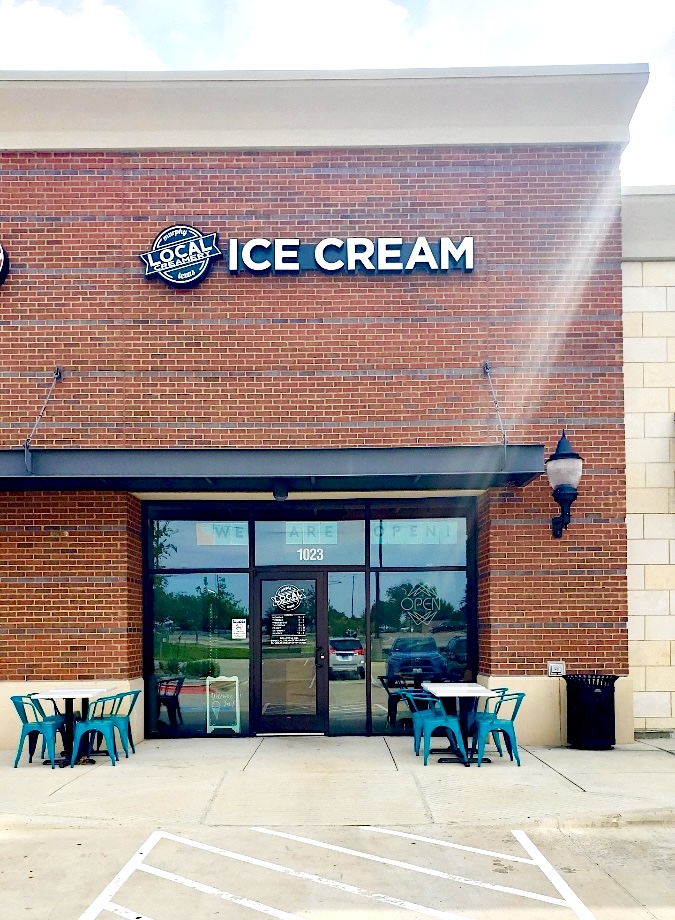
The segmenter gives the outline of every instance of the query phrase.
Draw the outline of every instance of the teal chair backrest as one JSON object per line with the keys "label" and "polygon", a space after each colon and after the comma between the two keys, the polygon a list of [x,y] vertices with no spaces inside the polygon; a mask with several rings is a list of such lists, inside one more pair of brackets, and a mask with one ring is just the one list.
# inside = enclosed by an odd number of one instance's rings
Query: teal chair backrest
{"label": "teal chair backrest", "polygon": [[[43,701],[36,699],[35,696],[37,691],[27,694],[27,696],[31,698],[35,707],[42,716],[44,718],[61,719],[62,715],[54,699],[50,698]],[[42,703],[49,703],[53,712],[49,713],[45,712],[45,707]]]}
{"label": "teal chair backrest", "polygon": [[21,721],[25,724],[39,724],[45,721],[44,713],[36,706],[36,702],[29,695],[17,695],[10,698],[18,714]]}
{"label": "teal chair backrest", "polygon": [[116,715],[129,718],[136,703],[137,699],[140,694],[140,690],[124,691],[123,693],[117,694],[119,701],[118,711],[117,709]]}
{"label": "teal chair backrest", "polygon": [[95,719],[106,719],[117,714],[121,704],[120,695],[115,695],[102,697],[90,702],[87,714],[87,721]]}
{"label": "teal chair backrest", "polygon": [[483,702],[482,709],[477,698],[476,702],[476,711],[479,715],[495,717],[502,699],[508,692],[508,688],[491,688],[495,696],[481,698],[485,701]]}
{"label": "teal chair backrest", "polygon": [[514,722],[520,707],[525,697],[525,692],[515,692],[511,693],[505,693],[497,702],[495,712],[495,716],[498,720]]}
{"label": "teal chair backrest", "polygon": [[402,699],[406,702],[412,712],[422,712],[432,708],[436,698],[424,691],[406,690],[402,689],[397,691]]}

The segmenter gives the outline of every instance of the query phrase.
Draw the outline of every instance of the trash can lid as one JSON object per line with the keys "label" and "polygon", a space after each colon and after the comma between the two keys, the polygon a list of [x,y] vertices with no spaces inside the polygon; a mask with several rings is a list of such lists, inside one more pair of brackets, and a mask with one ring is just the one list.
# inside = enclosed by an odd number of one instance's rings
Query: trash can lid
{"label": "trash can lid", "polygon": [[602,687],[612,686],[619,678],[619,675],[594,674],[586,674],[575,673],[563,675],[563,678],[566,682],[576,684],[582,684],[587,686]]}

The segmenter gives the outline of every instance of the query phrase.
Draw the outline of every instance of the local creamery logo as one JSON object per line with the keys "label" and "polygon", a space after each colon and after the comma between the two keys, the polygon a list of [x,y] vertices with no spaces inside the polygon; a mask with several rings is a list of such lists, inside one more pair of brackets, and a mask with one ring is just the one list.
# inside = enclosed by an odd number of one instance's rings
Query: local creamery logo
{"label": "local creamery logo", "polygon": [[172,287],[183,288],[194,286],[201,282],[208,273],[213,262],[223,256],[217,245],[217,233],[203,235],[193,227],[188,225],[175,225],[164,230],[157,236],[150,251],[143,253],[139,256],[145,267],[145,278],[157,276]]}
{"label": "local creamery logo", "polygon": [[9,272],[9,260],[5,250],[0,243],[0,285],[4,282]]}
{"label": "local creamery logo", "polygon": [[[432,240],[422,236],[408,242],[399,237],[367,238],[363,237],[325,238],[315,243],[304,243],[298,238],[271,239],[259,237],[247,240],[229,238],[226,244],[226,268],[232,274],[240,273],[289,275],[309,271],[318,271],[327,274],[407,274],[415,272],[446,273],[456,270],[471,272],[474,266],[473,237],[464,237],[455,242],[447,236]],[[221,257],[222,253],[216,244],[217,234],[203,235],[190,226],[174,226],[163,231],[155,240],[151,251],[139,255],[146,267],[146,278],[157,276],[173,287],[193,287],[205,277],[212,262]]]}
{"label": "local creamery logo", "polygon": [[284,585],[280,587],[272,598],[272,603],[278,608],[286,612],[295,610],[299,608],[305,599],[305,594],[304,590],[294,585]]}

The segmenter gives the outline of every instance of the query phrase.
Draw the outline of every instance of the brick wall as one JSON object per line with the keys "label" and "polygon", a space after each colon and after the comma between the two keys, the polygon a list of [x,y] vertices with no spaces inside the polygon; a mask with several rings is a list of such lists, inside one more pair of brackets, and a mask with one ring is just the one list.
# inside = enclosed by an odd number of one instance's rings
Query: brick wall
{"label": "brick wall", "polygon": [[123,493],[59,493],[31,492],[0,494],[0,556],[2,563],[0,602],[0,680],[99,679],[134,679],[142,673],[142,651],[140,506],[136,499]]}
{"label": "brick wall", "polygon": [[[0,154],[3,197],[0,230],[14,269],[0,292],[3,312],[1,444],[20,446],[37,414],[57,363],[65,372],[35,443],[37,447],[335,447],[499,443],[500,435],[481,363],[489,359],[510,441],[554,445],[564,423],[587,464],[573,526],[561,541],[552,542],[547,523],[555,509],[546,483],[536,483],[517,494],[492,493],[483,501],[480,579],[482,661],[492,669],[540,672],[547,656],[621,673],[625,668],[625,568],[618,147],[586,146],[270,152],[214,154]],[[231,276],[220,262],[200,287],[180,292],[144,279],[138,253],[149,249],[158,231],[178,221],[236,238],[296,236],[309,243],[327,236],[475,236],[476,268],[472,275],[387,277],[327,277],[316,272],[292,278]]]}

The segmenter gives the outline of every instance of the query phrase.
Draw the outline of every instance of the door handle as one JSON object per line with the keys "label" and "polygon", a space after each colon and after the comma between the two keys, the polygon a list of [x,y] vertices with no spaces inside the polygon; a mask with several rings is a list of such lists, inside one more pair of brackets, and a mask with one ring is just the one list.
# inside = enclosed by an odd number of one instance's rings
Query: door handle
{"label": "door handle", "polygon": [[326,657],[324,652],[323,647],[317,647],[315,653],[315,666],[318,668],[322,667]]}

